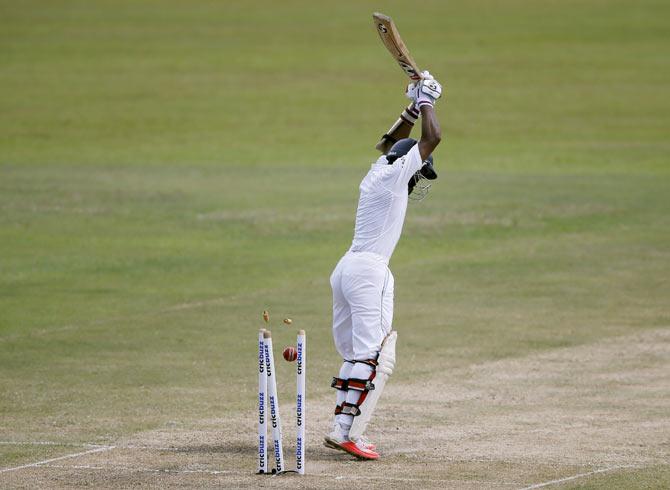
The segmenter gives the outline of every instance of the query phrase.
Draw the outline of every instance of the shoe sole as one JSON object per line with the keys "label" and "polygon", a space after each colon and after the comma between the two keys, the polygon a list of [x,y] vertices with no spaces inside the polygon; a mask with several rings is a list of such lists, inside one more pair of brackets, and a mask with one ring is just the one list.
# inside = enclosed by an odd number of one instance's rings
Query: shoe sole
{"label": "shoe sole", "polygon": [[346,452],[339,444],[328,436],[324,436],[324,441],[323,443],[325,447]]}

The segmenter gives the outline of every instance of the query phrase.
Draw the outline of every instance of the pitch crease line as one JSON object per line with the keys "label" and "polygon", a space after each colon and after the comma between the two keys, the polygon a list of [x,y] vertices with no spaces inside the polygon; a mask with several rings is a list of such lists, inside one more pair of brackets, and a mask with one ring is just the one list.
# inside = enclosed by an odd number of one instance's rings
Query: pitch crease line
{"label": "pitch crease line", "polygon": [[605,473],[622,469],[633,468],[639,468],[639,465],[621,465],[601,469],[575,475],[559,479],[552,480],[524,487],[520,490],[530,490],[549,486],[590,476]]}
{"label": "pitch crease line", "polygon": [[40,466],[44,468],[89,470],[112,471],[125,471],[139,473],[155,473],[178,474],[207,474],[212,475],[233,474],[237,474],[236,472],[225,470],[191,470],[185,469],[181,470],[169,469],[147,468],[138,467],[107,465],[109,466],[79,465],[59,465],[45,464]]}
{"label": "pitch crease line", "polygon": [[306,476],[328,478],[332,478],[338,481],[357,480],[367,480],[388,481],[414,483],[461,483],[465,482],[477,484],[491,484],[499,486],[510,486],[519,485],[518,482],[491,481],[471,480],[456,479],[424,478],[394,477],[381,475],[377,476],[350,475],[346,476],[321,473],[322,474],[309,474]]}
{"label": "pitch crease line", "polygon": [[58,442],[56,441],[0,441],[0,446],[8,446],[12,445],[21,446],[52,446],[75,447],[85,447],[98,448],[109,447],[103,444],[83,443]]}
{"label": "pitch crease line", "polygon": [[86,455],[110,450],[115,448],[115,446],[103,446],[105,447],[100,447],[81,452],[75,453],[70,454],[58,457],[36,462],[9,468],[0,469],[0,473],[9,472],[32,467],[38,467],[49,463],[78,457]]}

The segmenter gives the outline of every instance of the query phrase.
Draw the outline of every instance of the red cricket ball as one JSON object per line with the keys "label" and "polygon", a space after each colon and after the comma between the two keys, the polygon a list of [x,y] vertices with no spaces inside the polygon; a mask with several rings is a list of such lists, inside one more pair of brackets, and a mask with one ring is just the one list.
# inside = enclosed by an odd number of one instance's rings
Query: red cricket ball
{"label": "red cricket ball", "polygon": [[295,361],[297,358],[297,352],[296,348],[292,346],[287,346],[283,351],[283,356],[286,361],[291,362]]}

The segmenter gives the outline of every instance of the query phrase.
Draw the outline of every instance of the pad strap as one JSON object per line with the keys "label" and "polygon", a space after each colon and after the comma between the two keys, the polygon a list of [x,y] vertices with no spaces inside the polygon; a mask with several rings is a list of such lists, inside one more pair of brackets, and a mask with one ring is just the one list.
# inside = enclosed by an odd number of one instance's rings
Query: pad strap
{"label": "pad strap", "polygon": [[337,377],[333,377],[333,379],[331,383],[331,387],[339,390],[346,391],[349,389],[349,380],[345,380]]}
{"label": "pad strap", "polygon": [[[331,383],[331,387],[342,391],[346,391],[349,389],[353,389],[359,391],[368,391],[374,389],[374,385],[370,380],[354,379],[342,379],[334,376]],[[366,364],[376,369],[377,365],[377,361],[374,359],[367,359],[369,360],[357,361],[344,361],[354,364],[358,362]]]}
{"label": "pad strap", "polygon": [[348,381],[348,389],[352,390],[351,389],[363,392],[374,390],[375,387],[370,378],[365,380],[361,379],[350,378]]}
{"label": "pad strap", "polygon": [[347,380],[344,380],[340,378],[334,377],[331,383],[331,387],[343,391],[347,391],[351,389],[358,391],[365,391],[374,390],[374,385],[370,379],[359,379],[351,378]]}
{"label": "pad strap", "polygon": [[346,402],[345,401],[342,405],[341,412],[339,413],[343,414],[355,416],[359,415],[360,413],[359,405]]}

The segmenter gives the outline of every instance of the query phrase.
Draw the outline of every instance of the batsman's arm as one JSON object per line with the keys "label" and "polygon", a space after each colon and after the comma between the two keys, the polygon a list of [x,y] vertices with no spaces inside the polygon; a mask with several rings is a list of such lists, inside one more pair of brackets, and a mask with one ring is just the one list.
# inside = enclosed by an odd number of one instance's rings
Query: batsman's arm
{"label": "batsman's arm", "polygon": [[441,128],[436,116],[435,111],[433,106],[429,104],[423,104],[420,108],[422,121],[421,138],[418,144],[419,150],[422,160],[426,159],[432,154],[434,150],[439,144],[441,140]]}
{"label": "batsman's arm", "polygon": [[394,143],[401,139],[409,137],[413,127],[419,115],[418,109],[415,106],[413,102],[402,112],[398,119],[390,129],[384,134],[375,148],[385,155],[390,149]]}

